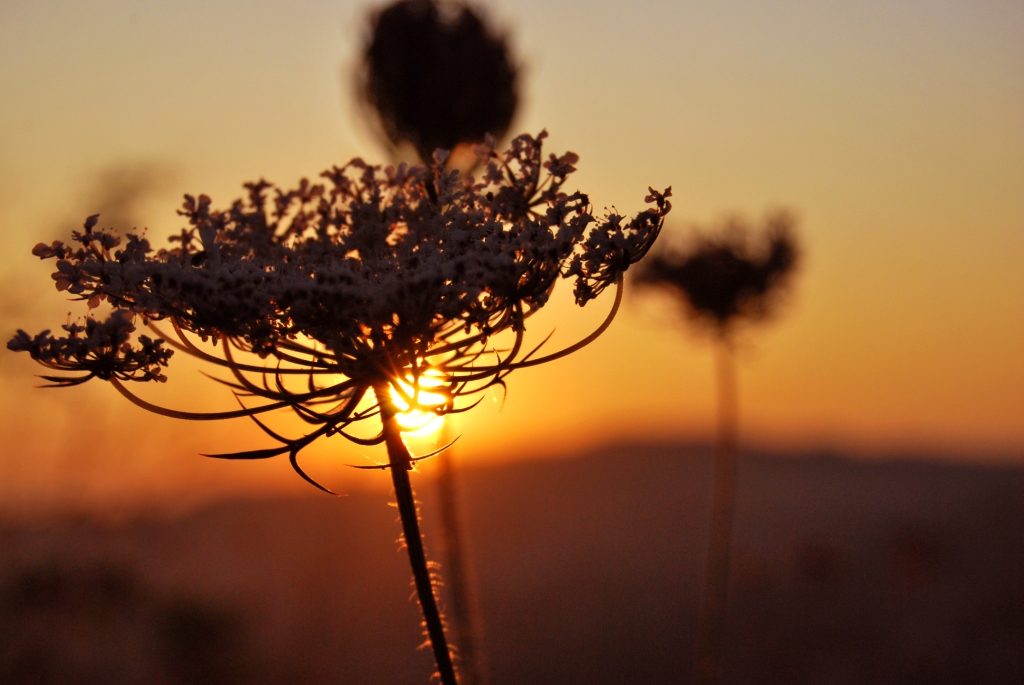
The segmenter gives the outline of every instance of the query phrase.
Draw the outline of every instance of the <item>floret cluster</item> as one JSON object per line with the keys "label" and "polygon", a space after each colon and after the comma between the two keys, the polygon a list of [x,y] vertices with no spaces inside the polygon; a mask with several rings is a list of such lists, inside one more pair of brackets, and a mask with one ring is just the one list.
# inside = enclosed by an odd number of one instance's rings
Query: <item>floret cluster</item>
{"label": "floret cluster", "polygon": [[[145,235],[97,229],[98,216],[91,216],[70,243],[38,244],[32,252],[43,259],[56,259],[55,285],[95,309],[105,302],[113,313],[64,326],[65,335],[17,333],[7,347],[26,352],[46,367],[76,375],[44,376],[55,385],[75,385],[96,377],[107,380],[135,404],[167,416],[198,421],[249,416],[281,447],[215,457],[254,459],[290,452],[293,467],[306,478],[296,461],[298,451],[320,436],[339,434],[360,444],[380,444],[386,433],[365,439],[345,430],[353,423],[380,414],[393,397],[408,407],[443,414],[467,409],[455,400],[498,384],[514,369],[550,361],[589,343],[608,326],[622,297],[622,273],[649,251],[670,208],[670,190],[648,192],[648,208],[629,219],[612,212],[595,219],[587,195],[562,189],[579,158],[573,153],[542,157],[544,134],[518,136],[507,151],[498,153],[490,140],[476,148],[483,172],[479,180],[445,169],[446,152],[435,153],[434,164],[380,168],[357,159],[324,172],[320,184],[302,180],[296,189],[282,190],[264,181],[246,185],[247,195],[224,210],[214,210],[208,196],[187,196],[180,212],[189,223],[165,248],[154,250]],[[176,411],[151,404],[125,388],[124,381],[162,381],[172,348],[231,371],[227,381],[243,406],[240,410],[206,413]],[[576,302],[583,306],[614,284],[618,291],[611,314],[597,331],[574,346],[543,356],[524,346],[525,318],[544,305],[558,280],[572,280]],[[289,408],[314,429],[298,438],[283,437],[259,421],[256,414]],[[430,396],[443,402],[421,403],[420,378],[433,375]],[[512,331],[513,343],[497,350],[490,340],[503,331]],[[132,337],[139,319],[160,335]],[[236,352],[258,355],[264,362],[246,363]],[[163,323],[170,323],[176,336],[163,334]],[[376,400],[368,407],[360,406],[364,397]]]}

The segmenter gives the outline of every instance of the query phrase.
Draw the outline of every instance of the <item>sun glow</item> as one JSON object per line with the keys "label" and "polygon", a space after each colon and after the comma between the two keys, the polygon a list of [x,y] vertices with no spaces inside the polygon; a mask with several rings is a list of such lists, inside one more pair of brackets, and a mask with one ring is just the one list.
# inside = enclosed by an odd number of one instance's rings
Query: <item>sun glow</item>
{"label": "sun glow", "polygon": [[[392,399],[400,411],[396,416],[400,428],[407,437],[418,438],[429,438],[440,432],[444,422],[444,417],[436,412],[447,403],[447,397],[439,391],[445,384],[442,374],[434,369],[429,369],[420,375],[418,386],[412,377],[398,381],[400,392],[392,388]],[[408,401],[403,394],[413,401]]]}

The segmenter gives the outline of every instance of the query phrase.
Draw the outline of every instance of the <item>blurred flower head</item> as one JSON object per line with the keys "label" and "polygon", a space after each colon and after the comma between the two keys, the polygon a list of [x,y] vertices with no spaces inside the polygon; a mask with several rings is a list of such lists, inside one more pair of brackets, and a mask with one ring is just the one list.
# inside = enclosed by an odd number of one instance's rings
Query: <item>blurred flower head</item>
{"label": "blurred flower head", "polygon": [[499,139],[508,131],[518,102],[517,73],[506,38],[494,32],[478,11],[457,0],[400,0],[372,14],[358,79],[359,95],[377,116],[382,134],[393,148],[408,143],[415,148],[421,160],[430,160],[435,149],[453,150],[460,144],[482,142],[487,133]]}
{"label": "blurred flower head", "polygon": [[[554,359],[580,346],[545,356],[524,347],[525,319],[544,304],[558,279],[573,279],[576,302],[582,306],[613,284],[621,297],[622,274],[651,247],[671,206],[665,193],[650,190],[646,201],[653,205],[629,220],[615,214],[594,218],[587,195],[562,189],[578,158],[572,153],[542,159],[543,134],[518,136],[502,154],[489,144],[476,147],[486,170],[480,181],[444,169],[445,153],[437,153],[432,171],[421,165],[380,168],[357,159],[322,173],[322,184],[302,180],[296,189],[282,190],[264,181],[247,184],[247,196],[218,211],[207,196],[186,196],[181,213],[190,223],[166,248],[154,251],[146,237],[97,229],[98,216],[90,217],[69,243],[38,244],[32,252],[43,259],[56,259],[55,286],[96,308],[105,301],[113,310],[107,319],[66,326],[63,337],[19,331],[7,347],[28,353],[46,367],[80,375],[46,377],[57,385],[74,385],[96,377],[110,381],[134,403],[167,416],[198,420],[249,416],[282,446],[223,457],[262,458],[290,452],[294,468],[298,451],[319,437],[339,434],[361,444],[379,444],[385,437],[359,438],[345,431],[352,423],[378,415],[392,396],[411,408],[443,414],[467,409],[455,401],[498,384],[513,370]],[[165,344],[227,370],[226,383],[245,405],[238,411],[192,414],[160,408],[136,397],[121,382],[161,380],[171,352]],[[292,409],[312,430],[298,438],[282,437],[258,421],[257,414],[283,408]],[[176,334],[157,341],[141,335],[133,345],[134,321],[140,318],[160,332],[155,322],[169,322]],[[490,338],[507,330],[512,336],[509,346],[495,349]],[[420,402],[421,379],[431,375],[430,403]]]}
{"label": "blurred flower head", "polygon": [[688,244],[678,243],[664,247],[638,267],[634,280],[638,285],[668,290],[679,299],[691,319],[721,335],[728,335],[737,323],[765,320],[773,315],[781,298],[789,288],[800,260],[800,250],[794,230],[795,220],[789,212],[778,212],[768,216],[759,230],[739,218],[730,218],[712,232],[696,232]]}

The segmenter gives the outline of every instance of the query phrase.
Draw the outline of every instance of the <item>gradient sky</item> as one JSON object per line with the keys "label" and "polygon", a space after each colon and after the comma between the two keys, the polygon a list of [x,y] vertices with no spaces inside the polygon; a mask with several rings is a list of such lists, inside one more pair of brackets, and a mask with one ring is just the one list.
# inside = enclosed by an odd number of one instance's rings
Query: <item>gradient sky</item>
{"label": "gradient sky", "polygon": [[[1024,460],[1024,6],[1019,2],[707,2],[503,2],[484,3],[512,35],[524,70],[524,103],[516,129],[551,132],[549,148],[581,154],[575,181],[597,204],[635,213],[649,185],[675,188],[674,232],[736,212],[756,219],[773,207],[791,207],[799,215],[808,258],[796,292],[780,321],[744,336],[741,358],[742,427],[746,444],[791,449],[839,448],[870,456],[910,450],[947,458]],[[348,88],[368,5],[354,2],[5,0],[0,12],[0,330],[56,328],[73,308],[53,289],[48,267],[28,254],[37,241],[61,238],[94,211],[163,235],[181,226],[174,212],[182,192],[207,193],[220,205],[237,197],[241,182],[262,176],[285,185],[355,155],[383,161]],[[227,451],[261,443],[256,431],[242,423],[198,426],[145,415],[98,381],[73,390],[35,390],[31,359],[0,353],[0,498],[8,504],[125,500],[161,495],[186,499],[200,492],[302,488],[285,463],[225,464],[196,457],[198,451]],[[709,434],[713,408],[711,353],[660,300],[628,296],[624,310],[604,338],[570,359],[513,374],[505,407],[490,399],[461,422],[463,457],[503,459],[576,452],[610,441],[701,439]],[[576,309],[565,288],[533,323],[538,340],[557,324],[556,342],[570,342],[601,319],[610,301]],[[349,445],[325,443],[310,457],[311,470],[343,490],[380,475],[344,470],[364,453]],[[224,397],[178,358],[160,398],[176,406],[223,406]]]}

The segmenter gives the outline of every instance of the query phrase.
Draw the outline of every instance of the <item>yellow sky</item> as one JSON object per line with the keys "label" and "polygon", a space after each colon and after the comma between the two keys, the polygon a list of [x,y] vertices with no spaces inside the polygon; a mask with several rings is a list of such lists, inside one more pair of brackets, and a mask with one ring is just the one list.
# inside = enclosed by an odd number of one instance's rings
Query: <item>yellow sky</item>
{"label": "yellow sky", "polygon": [[[792,448],[841,447],[869,455],[911,448],[952,458],[1024,458],[1024,35],[1024,7],[1019,2],[859,3],[847,7],[812,3],[549,3],[505,1],[486,5],[514,34],[526,75],[520,130],[549,129],[551,150],[572,149],[582,156],[575,182],[598,204],[636,212],[648,185],[675,187],[674,231],[737,211],[755,218],[771,207],[793,207],[801,218],[807,265],[784,317],[743,341],[741,384],[744,439],[751,444]],[[35,241],[57,238],[95,210],[115,178],[142,178],[133,212],[158,236],[180,226],[174,212],[181,192],[205,192],[226,205],[243,182],[263,176],[286,185],[354,155],[382,159],[341,80],[351,72],[364,4],[350,2],[34,2],[11,0],[0,5],[0,320],[4,334],[60,325],[71,307],[53,290],[46,266],[28,254]],[[579,451],[603,442],[702,438],[708,434],[713,404],[710,350],[657,301],[631,298],[607,336],[573,358],[515,374],[503,411],[490,399],[461,422],[465,458],[512,458]],[[208,463],[194,455],[260,441],[245,425],[195,426],[144,415],[97,382],[75,390],[33,390],[32,362],[5,352],[1,355],[0,497],[10,502],[131,496],[138,493],[298,487],[285,464]],[[533,325],[539,339],[557,324],[556,340],[568,342],[599,320],[610,301],[578,311],[563,291]],[[331,457],[361,458],[357,448],[324,444],[312,458],[313,467],[343,488],[378,475],[344,471]],[[193,370],[174,364],[167,398],[185,405],[214,388],[192,384]]]}

